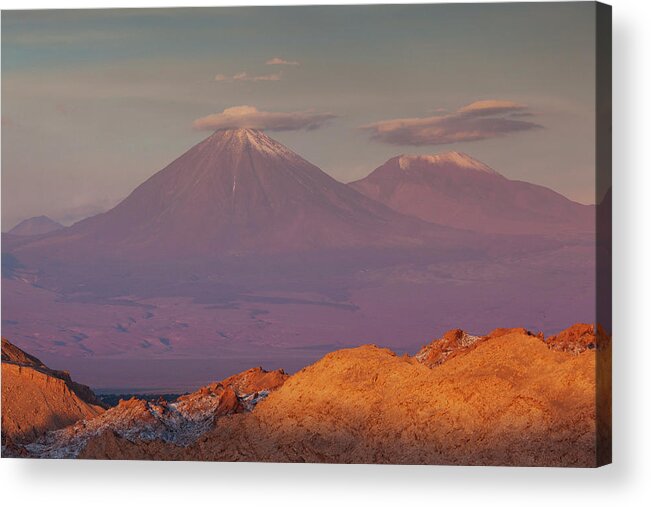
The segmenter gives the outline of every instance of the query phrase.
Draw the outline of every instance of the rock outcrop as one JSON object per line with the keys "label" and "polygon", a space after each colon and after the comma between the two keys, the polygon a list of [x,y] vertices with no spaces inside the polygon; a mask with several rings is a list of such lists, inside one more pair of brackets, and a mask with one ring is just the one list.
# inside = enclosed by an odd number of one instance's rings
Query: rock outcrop
{"label": "rock outcrop", "polygon": [[554,350],[572,353],[573,354],[579,354],[588,350],[597,348],[597,334],[593,325],[582,323],[577,323],[554,336],[550,336],[546,340],[547,345]]}
{"label": "rock outcrop", "polygon": [[456,356],[467,351],[473,345],[485,338],[471,335],[460,329],[454,329],[445,333],[440,339],[436,340],[425,346],[414,356],[416,360],[430,367],[434,367],[440,365],[448,359]]}
{"label": "rock outcrop", "polygon": [[510,334],[516,334],[536,337],[543,341],[550,349],[561,352],[565,352],[577,355],[586,351],[598,348],[603,349],[610,345],[610,339],[600,329],[597,333],[593,324],[577,323],[553,336],[546,337],[541,333],[535,334],[524,328],[498,328],[484,336],[477,336],[471,335],[460,329],[454,329],[447,332],[440,338],[421,348],[414,358],[421,363],[431,367],[436,367],[449,359],[465,354],[471,350],[478,344],[484,341]]}
{"label": "rock outcrop", "polygon": [[88,387],[73,381],[68,373],[50,369],[37,358],[23,351],[3,338],[2,345],[2,444],[18,444],[31,441],[47,431],[65,427],[80,420],[94,417],[104,411],[102,404]]}

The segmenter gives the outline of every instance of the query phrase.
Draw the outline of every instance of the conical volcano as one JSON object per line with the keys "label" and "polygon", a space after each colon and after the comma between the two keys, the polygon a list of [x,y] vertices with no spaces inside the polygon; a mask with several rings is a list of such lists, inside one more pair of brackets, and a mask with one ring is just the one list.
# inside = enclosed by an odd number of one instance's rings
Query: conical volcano
{"label": "conical volcano", "polygon": [[510,180],[488,166],[464,153],[447,152],[433,155],[410,156],[404,155],[392,158],[361,180],[350,183],[351,187],[401,213],[419,218],[429,222],[456,228],[488,233],[556,236],[564,234],[588,233],[594,229],[594,207],[576,203],[548,188],[523,181]]}
{"label": "conical volcano", "polygon": [[[248,129],[218,130],[137,187],[126,199],[109,211],[82,221],[43,244],[51,252],[73,256],[85,252],[93,254],[98,250],[113,255],[141,255],[148,258],[200,256],[219,254],[237,255],[251,253],[334,249],[369,246],[386,246],[412,244],[424,235],[432,235],[432,226],[402,215],[340,183],[289,149],[260,131]],[[24,248],[33,249],[37,243],[31,243]]]}

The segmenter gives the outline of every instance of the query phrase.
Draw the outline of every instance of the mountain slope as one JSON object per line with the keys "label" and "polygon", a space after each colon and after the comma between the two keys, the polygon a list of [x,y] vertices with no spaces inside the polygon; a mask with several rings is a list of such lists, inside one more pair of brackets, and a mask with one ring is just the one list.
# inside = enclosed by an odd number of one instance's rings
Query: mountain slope
{"label": "mountain slope", "polygon": [[8,233],[13,235],[22,236],[31,236],[45,234],[66,228],[66,227],[46,216],[37,216],[22,221],[11,229]]}
{"label": "mountain slope", "polygon": [[7,442],[20,442],[32,440],[47,431],[67,426],[81,419],[91,418],[103,412],[103,406],[88,387],[72,381],[68,373],[50,369],[35,357],[26,353],[3,338],[2,343],[2,432],[3,444]]}
{"label": "mountain slope", "polygon": [[363,179],[350,183],[352,188],[402,213],[420,218],[429,222],[458,228],[490,233],[558,235],[568,233],[585,233],[594,231],[594,207],[578,204],[547,188],[526,182],[509,180],[486,165],[463,153],[450,152],[429,156],[400,156],[392,158]]}

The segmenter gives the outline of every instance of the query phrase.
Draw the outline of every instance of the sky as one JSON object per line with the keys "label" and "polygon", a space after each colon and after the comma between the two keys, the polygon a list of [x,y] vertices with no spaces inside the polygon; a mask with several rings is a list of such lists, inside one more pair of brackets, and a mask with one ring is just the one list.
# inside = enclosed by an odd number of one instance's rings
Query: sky
{"label": "sky", "polygon": [[452,150],[464,152],[486,163],[506,177],[545,185],[579,202],[594,203],[595,129],[595,10],[593,2],[573,3],[221,8],[48,11],[2,11],[2,231],[6,231],[22,219],[45,214],[66,225],[114,206],[138,185],[218,128],[241,126],[260,128],[342,182],[349,182],[365,176],[388,159],[399,154],[428,154]]}

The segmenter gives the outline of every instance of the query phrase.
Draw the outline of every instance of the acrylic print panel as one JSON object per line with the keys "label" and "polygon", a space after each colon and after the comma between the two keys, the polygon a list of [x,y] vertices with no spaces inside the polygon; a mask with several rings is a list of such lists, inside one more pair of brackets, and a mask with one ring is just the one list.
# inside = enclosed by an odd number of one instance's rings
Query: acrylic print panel
{"label": "acrylic print panel", "polygon": [[2,12],[2,336],[2,453],[4,457],[593,467],[610,462],[610,7],[594,3],[555,3],[46,11]]}

